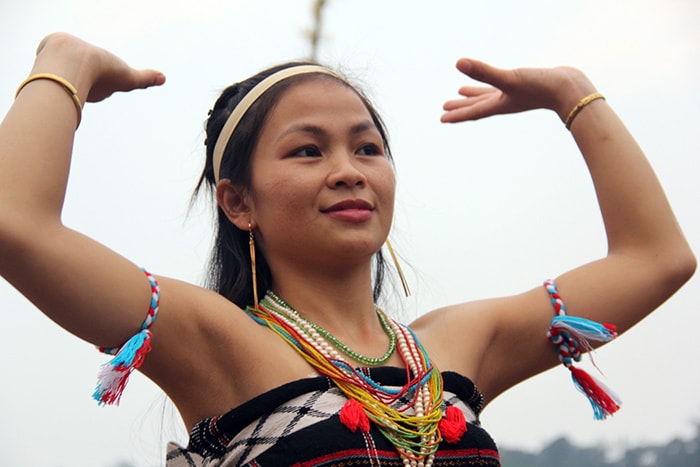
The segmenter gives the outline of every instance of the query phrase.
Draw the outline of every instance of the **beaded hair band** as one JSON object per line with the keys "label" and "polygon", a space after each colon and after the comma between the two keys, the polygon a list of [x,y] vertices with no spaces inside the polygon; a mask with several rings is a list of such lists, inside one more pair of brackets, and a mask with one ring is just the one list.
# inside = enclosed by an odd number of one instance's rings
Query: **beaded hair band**
{"label": "beaded hair band", "polygon": [[224,125],[217,139],[214,149],[212,162],[214,171],[214,177],[217,184],[220,179],[220,171],[225,149],[238,124],[249,109],[258,99],[274,85],[290,77],[303,74],[318,73],[329,75],[334,77],[344,82],[347,82],[342,76],[330,69],[319,65],[300,65],[284,69],[272,74],[253,87],[242,99],[236,106]]}
{"label": "beaded hair band", "polygon": [[602,420],[619,410],[621,402],[615,393],[582,369],[573,366],[573,362],[580,362],[582,353],[592,350],[589,340],[601,342],[607,342],[617,337],[616,327],[611,324],[602,324],[580,317],[567,316],[564,304],[553,280],[549,279],[543,284],[550,296],[556,315],[551,321],[547,336],[551,343],[555,345],[561,363],[570,370],[573,381],[576,387],[587,396],[594,412],[595,419]]}

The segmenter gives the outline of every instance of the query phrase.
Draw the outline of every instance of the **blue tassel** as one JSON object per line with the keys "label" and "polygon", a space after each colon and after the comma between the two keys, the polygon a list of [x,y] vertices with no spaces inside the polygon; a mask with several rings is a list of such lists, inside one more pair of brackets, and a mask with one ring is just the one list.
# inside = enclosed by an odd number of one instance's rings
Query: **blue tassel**
{"label": "blue tassel", "polygon": [[613,414],[620,408],[621,400],[611,390],[583,370],[575,367],[572,361],[580,361],[582,351],[587,352],[593,348],[588,341],[607,342],[617,337],[616,326],[609,324],[601,324],[581,317],[568,316],[562,299],[558,292],[554,280],[546,280],[544,285],[550,297],[557,316],[553,318],[547,334],[548,338],[556,347],[560,360],[570,371],[574,384],[589,400],[596,420],[602,420],[608,416]]}
{"label": "blue tassel", "polygon": [[132,337],[122,346],[114,357],[103,366],[98,376],[98,384],[93,394],[93,398],[98,401],[100,405],[116,403],[118,405],[122,394],[131,373],[140,367],[146,354],[150,351],[150,340],[151,334],[148,329],[144,329]]}
{"label": "blue tassel", "polygon": [[150,339],[150,331],[146,330],[143,330],[133,336],[121,347],[119,351],[108,364],[116,368],[122,366],[131,367],[134,363],[136,356],[143,347],[145,342]]}
{"label": "blue tassel", "polygon": [[575,386],[579,391],[585,395],[590,404],[592,408],[595,420],[603,420],[606,418],[603,410],[601,406],[595,402],[592,398],[588,397],[588,396],[577,380],[573,373],[570,375]]}
{"label": "blue tassel", "polygon": [[608,324],[601,324],[588,319],[574,316],[560,315],[553,318],[551,322],[552,326],[569,330],[575,335],[579,336],[587,340],[594,340],[600,342],[607,342],[615,338],[617,334],[615,326]]}

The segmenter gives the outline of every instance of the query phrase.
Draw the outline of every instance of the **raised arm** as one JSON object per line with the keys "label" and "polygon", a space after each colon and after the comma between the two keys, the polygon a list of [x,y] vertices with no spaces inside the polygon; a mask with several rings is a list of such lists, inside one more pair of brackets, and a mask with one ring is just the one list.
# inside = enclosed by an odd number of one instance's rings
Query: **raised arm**
{"label": "raised arm", "polygon": [[[598,98],[583,106],[570,123],[570,130],[590,170],[605,225],[608,243],[607,257],[574,269],[555,279],[569,314],[617,324],[619,332],[627,330],[666,300],[693,274],[696,262],[653,171],[636,142],[604,99]],[[553,347],[543,336],[554,313],[545,289],[538,287],[521,295],[452,307],[439,311],[437,315],[462,326],[444,326],[445,342],[460,342],[459,333],[475,325],[483,334],[477,347],[463,348],[461,368],[473,375],[488,399],[521,381],[556,364],[557,360]],[[596,89],[582,72],[569,68],[501,70],[474,60],[463,59],[458,62],[458,69],[469,76],[492,87],[465,86],[459,91],[465,98],[446,102],[442,122],[458,122],[541,108],[554,110],[564,122],[582,99],[595,93]]]}
{"label": "raised arm", "polygon": [[[30,78],[40,74],[51,74],[30,81],[22,88],[0,128],[0,274],[49,317],[70,332],[98,346],[109,347],[151,349],[141,366],[130,363],[143,361],[127,351],[127,365],[108,365],[114,372],[105,374],[93,396],[106,403],[117,400],[125,377],[137,367],[163,389],[174,402],[189,427],[203,418],[221,413],[259,393],[261,388],[273,387],[296,377],[300,370],[290,364],[261,376],[256,370],[279,363],[275,352],[271,353],[268,333],[227,299],[216,292],[158,275],[161,297],[158,318],[152,328],[152,339],[140,331],[153,296],[149,281],[139,267],[103,245],[63,225],[61,216],[69,170],[74,135],[81,103],[101,100],[116,92],[163,84],[165,79],[161,72],[135,70],[110,53],[66,34],[53,34],[41,42]],[[274,344],[286,349],[286,343],[273,339]],[[257,378],[240,378],[255,372]]]}
{"label": "raised arm", "polygon": [[[123,342],[143,320],[148,307],[150,292],[142,272],[130,262],[88,238],[65,227],[60,220],[69,171],[73,141],[81,103],[99,101],[118,91],[125,91],[163,84],[165,77],[157,71],[136,71],[106,51],[66,34],[53,34],[44,39],[39,46],[30,77],[45,76],[28,82],[19,91],[14,103],[0,127],[0,274],[57,323],[71,332],[98,345],[113,346]],[[70,85],[77,91],[77,96],[71,95]]]}

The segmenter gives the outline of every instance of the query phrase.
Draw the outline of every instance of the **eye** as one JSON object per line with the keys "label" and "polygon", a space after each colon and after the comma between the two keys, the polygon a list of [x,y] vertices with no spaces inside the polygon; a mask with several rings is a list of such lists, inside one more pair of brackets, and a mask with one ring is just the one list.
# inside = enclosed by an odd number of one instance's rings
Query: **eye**
{"label": "eye", "polygon": [[314,146],[306,146],[293,151],[291,154],[292,157],[321,157],[321,151]]}
{"label": "eye", "polygon": [[366,156],[370,156],[383,155],[383,150],[378,147],[377,145],[373,144],[366,144],[359,148],[360,149],[356,152],[360,155]]}

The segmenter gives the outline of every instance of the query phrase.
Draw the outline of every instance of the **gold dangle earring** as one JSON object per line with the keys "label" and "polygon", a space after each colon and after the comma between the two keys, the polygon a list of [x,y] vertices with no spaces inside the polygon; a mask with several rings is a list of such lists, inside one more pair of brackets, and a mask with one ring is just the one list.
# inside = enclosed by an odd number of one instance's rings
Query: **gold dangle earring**
{"label": "gold dangle earring", "polygon": [[410,297],[410,290],[408,284],[396,255],[389,239],[387,238],[385,243],[389,251],[400,279],[406,297]]}
{"label": "gold dangle earring", "polygon": [[252,226],[249,222],[248,226],[249,234],[249,244],[251,265],[252,279],[253,292],[254,302],[254,309],[257,310],[259,309],[258,295],[257,278],[257,273],[255,251],[255,247],[254,236]]}

